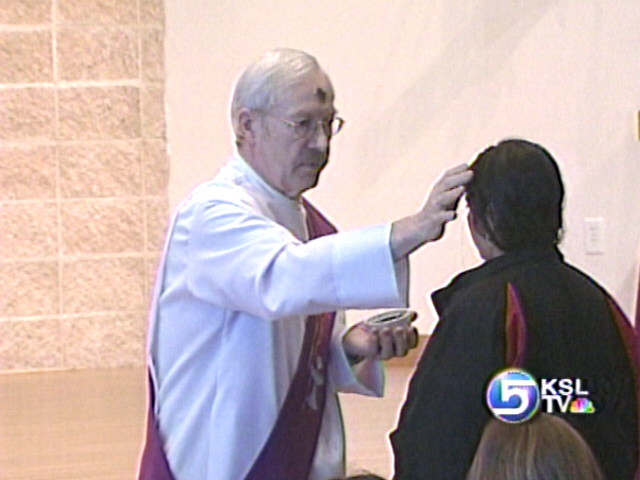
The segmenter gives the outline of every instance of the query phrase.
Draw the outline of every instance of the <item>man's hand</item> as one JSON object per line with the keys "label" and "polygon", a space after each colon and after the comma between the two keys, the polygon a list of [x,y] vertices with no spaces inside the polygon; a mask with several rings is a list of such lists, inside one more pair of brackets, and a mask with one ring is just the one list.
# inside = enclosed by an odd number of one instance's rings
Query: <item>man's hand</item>
{"label": "man's hand", "polygon": [[399,220],[393,223],[391,234],[391,249],[394,260],[398,260],[412,252],[427,242],[437,240],[443,235],[445,224],[456,217],[456,209],[460,198],[464,192],[464,186],[472,179],[472,172],[463,164],[446,171],[434,186],[425,204],[419,212],[411,216]]}
{"label": "man's hand", "polygon": [[386,360],[395,357],[402,357],[406,355],[408,351],[416,347],[418,343],[418,334],[417,329],[410,324],[404,326],[377,328],[369,326],[364,322],[359,322],[350,328],[343,338],[343,347],[347,355],[351,358],[357,358],[361,359],[368,358]]}

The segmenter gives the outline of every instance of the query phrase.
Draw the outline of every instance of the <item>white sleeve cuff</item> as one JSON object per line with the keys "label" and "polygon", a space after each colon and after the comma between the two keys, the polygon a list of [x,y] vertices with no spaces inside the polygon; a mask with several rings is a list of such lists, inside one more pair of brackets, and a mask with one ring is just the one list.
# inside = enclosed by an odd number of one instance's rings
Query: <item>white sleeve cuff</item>
{"label": "white sleeve cuff", "polygon": [[385,383],[384,366],[382,361],[366,359],[354,366],[351,365],[343,348],[342,339],[348,330],[344,325],[343,318],[344,320],[343,312],[338,312],[336,320],[337,328],[335,328],[330,352],[329,377],[332,388],[336,391],[347,393],[356,393],[368,396],[379,397],[383,396]]}
{"label": "white sleeve cuff", "polygon": [[[353,308],[389,308],[406,306],[407,298],[408,271],[407,260],[397,262],[393,261],[389,244],[391,225],[387,224],[340,233],[335,246],[334,267],[337,294],[340,304],[349,305]],[[365,257],[362,252],[368,252]]]}

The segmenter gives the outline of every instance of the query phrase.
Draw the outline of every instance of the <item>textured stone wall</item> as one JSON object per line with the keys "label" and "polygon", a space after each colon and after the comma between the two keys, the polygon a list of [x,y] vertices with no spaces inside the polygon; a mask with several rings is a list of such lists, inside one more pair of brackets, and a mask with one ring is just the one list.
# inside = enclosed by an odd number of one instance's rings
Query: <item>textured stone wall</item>
{"label": "textured stone wall", "polygon": [[168,171],[164,113],[163,0],[0,0],[0,286],[0,371],[105,367],[142,364],[144,360],[145,326],[151,287],[168,213],[167,193]]}

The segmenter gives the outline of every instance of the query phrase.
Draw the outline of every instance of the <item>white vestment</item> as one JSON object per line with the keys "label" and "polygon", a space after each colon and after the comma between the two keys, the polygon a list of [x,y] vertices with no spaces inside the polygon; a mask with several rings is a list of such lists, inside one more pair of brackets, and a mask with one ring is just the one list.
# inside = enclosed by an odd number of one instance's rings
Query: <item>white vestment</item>
{"label": "white vestment", "polygon": [[[302,205],[269,187],[241,158],[233,157],[214,179],[198,187],[180,207],[169,234],[158,277],[151,318],[149,344],[150,364],[156,396],[155,411],[168,460],[176,480],[243,480],[271,432],[297,366],[307,315],[350,308],[406,307],[408,260],[393,262],[389,247],[390,224],[308,240]],[[343,314],[337,314],[330,354],[327,402],[310,480],[324,480],[344,475],[344,443],[341,417],[336,391],[344,391],[381,396],[384,381],[381,363],[367,360],[351,368],[340,342],[345,329]]]}

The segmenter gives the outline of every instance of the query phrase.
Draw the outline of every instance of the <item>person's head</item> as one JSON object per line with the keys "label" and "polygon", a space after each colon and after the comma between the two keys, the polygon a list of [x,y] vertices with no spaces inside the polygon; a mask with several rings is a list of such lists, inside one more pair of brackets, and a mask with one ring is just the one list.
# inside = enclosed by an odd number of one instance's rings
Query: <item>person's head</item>
{"label": "person's head", "polygon": [[272,187],[291,198],[295,198],[317,184],[320,173],[328,161],[330,139],[342,126],[342,120],[336,117],[333,88],[331,82],[314,57],[304,52],[290,49],[277,49],[265,53],[245,69],[236,82],[231,104],[231,117],[237,149],[246,162]]}
{"label": "person's head", "polygon": [[493,418],[485,428],[466,480],[605,480],[590,448],[577,431],[561,418],[547,413],[540,413],[531,420],[518,424],[508,424]]}
{"label": "person's head", "polygon": [[553,157],[540,145],[522,139],[509,139],[487,148],[472,163],[473,178],[466,188],[466,197],[469,208],[469,225],[474,242],[483,258],[488,259],[503,253],[533,248],[553,247],[559,242],[562,226],[562,213],[564,189],[559,169]]}

